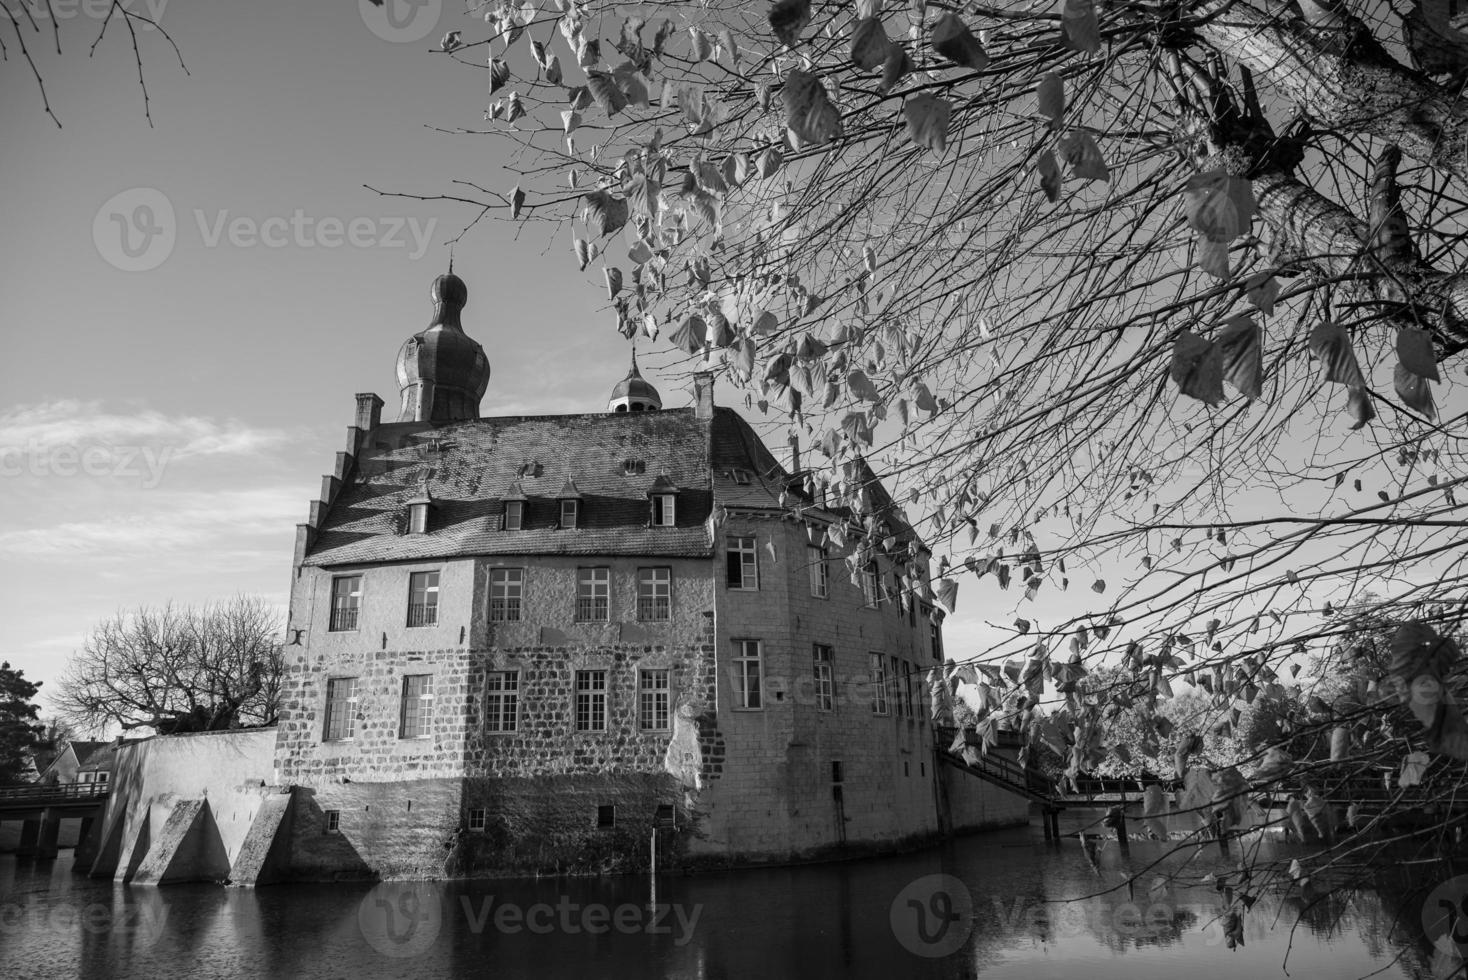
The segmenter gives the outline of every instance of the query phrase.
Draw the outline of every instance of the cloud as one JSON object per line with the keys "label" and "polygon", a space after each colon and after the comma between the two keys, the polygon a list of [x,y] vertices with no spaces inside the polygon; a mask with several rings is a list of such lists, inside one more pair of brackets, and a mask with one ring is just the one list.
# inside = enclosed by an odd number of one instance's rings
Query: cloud
{"label": "cloud", "polygon": [[220,421],[206,416],[170,415],[148,409],[127,413],[104,411],[100,402],[65,399],[45,403],[17,406],[0,414],[0,452],[19,450],[30,454],[51,452],[57,449],[94,446],[150,448],[157,452],[166,448],[173,460],[193,456],[253,455],[289,441],[292,437],[286,430],[252,427],[234,419]]}
{"label": "cloud", "polygon": [[243,537],[287,534],[305,516],[306,502],[298,484],[271,488],[192,494],[179,493],[140,495],[134,499],[149,504],[147,511],[58,523],[50,526],[0,532],[0,552],[12,558],[63,561],[76,558],[93,564],[143,558],[192,548],[211,549],[231,548]]}

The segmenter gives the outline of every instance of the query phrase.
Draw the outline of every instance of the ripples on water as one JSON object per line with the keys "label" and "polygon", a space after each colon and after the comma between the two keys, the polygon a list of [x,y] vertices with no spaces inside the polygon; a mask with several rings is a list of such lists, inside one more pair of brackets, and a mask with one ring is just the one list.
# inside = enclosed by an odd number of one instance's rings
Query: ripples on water
{"label": "ripples on water", "polygon": [[[1449,872],[1436,864],[1379,876],[1371,889],[1282,888],[1265,891],[1245,920],[1245,945],[1229,951],[1218,920],[1224,899],[1202,876],[1235,867],[1212,846],[1167,860],[1180,879],[1167,887],[1149,871],[1148,886],[1096,895],[1163,854],[1164,844],[1133,842],[1129,859],[1110,841],[1092,865],[1074,839],[1058,846],[1045,844],[1036,826],[961,839],[944,848],[899,857],[826,865],[658,879],[654,897],[648,879],[297,885],[238,890],[203,884],[139,889],[72,874],[70,851],[46,864],[0,855],[0,978],[116,978],[375,977],[706,978],[933,977],[1244,980],[1286,976],[1316,978],[1442,976],[1450,968],[1423,937],[1420,910],[1425,894]],[[968,915],[942,929],[950,895],[935,897],[925,877],[949,874],[964,882],[972,902]],[[905,900],[914,896],[928,918],[924,938]]]}

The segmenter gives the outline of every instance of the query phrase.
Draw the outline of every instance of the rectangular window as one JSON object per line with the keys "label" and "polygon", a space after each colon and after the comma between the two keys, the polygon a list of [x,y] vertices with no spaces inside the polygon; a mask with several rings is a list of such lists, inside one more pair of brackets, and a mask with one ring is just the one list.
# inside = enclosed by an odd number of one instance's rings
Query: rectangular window
{"label": "rectangular window", "polygon": [[735,707],[743,709],[762,709],[762,668],[761,645],[759,640],[734,640],[735,646],[734,666],[735,670]]}
{"label": "rectangular window", "polygon": [[882,587],[880,572],[876,562],[871,560],[864,566],[862,579],[863,583],[863,591],[866,604],[870,606],[876,606],[880,604]]}
{"label": "rectangular window", "polygon": [[340,810],[324,810],[324,817],[323,832],[327,834],[335,834],[340,832]]}
{"label": "rectangular window", "polygon": [[755,590],[759,589],[758,574],[757,539],[753,536],[738,536],[726,538],[727,585],[730,589],[745,590]]}
{"label": "rectangular window", "polygon": [[889,661],[890,669],[888,685],[894,716],[899,718],[903,716],[903,702],[901,694],[902,673],[898,657],[892,656]]}
{"label": "rectangular window", "polygon": [[645,621],[669,621],[671,617],[671,568],[654,567],[638,569],[638,619]]}
{"label": "rectangular window", "polygon": [[346,740],[354,738],[358,699],[357,697],[357,677],[329,678],[327,684],[327,699],[325,711],[325,728],[324,741]]}
{"label": "rectangular window", "polygon": [[517,531],[522,529],[524,513],[524,501],[506,501],[504,507],[504,531]]}
{"label": "rectangular window", "polygon": [[423,627],[436,625],[438,621],[439,571],[410,573],[410,594],[407,626],[412,627]]}
{"label": "rectangular window", "polygon": [[643,669],[638,672],[638,707],[639,729],[645,731],[664,731],[670,729],[670,669]]}
{"label": "rectangular window", "polygon": [[605,567],[578,568],[576,610],[575,617],[577,621],[608,621],[609,614],[610,569]]}
{"label": "rectangular window", "polygon": [[358,616],[361,603],[362,587],[362,575],[337,576],[332,579],[332,604],[329,631],[355,631],[358,627]]}
{"label": "rectangular window", "polygon": [[834,673],[832,648],[828,645],[813,644],[813,661],[816,703],[818,710],[831,711],[834,707]]}
{"label": "rectangular window", "polygon": [[607,672],[603,670],[584,670],[575,672],[575,731],[605,731],[607,722]]}
{"label": "rectangular window", "polygon": [[95,775],[95,781],[98,783],[108,783],[110,779],[110,773],[103,771],[98,771]]}
{"label": "rectangular window", "polygon": [[486,808],[471,808],[468,813],[468,830],[471,832],[483,832],[486,827]]}
{"label": "rectangular window", "polygon": [[564,529],[573,529],[577,527],[579,501],[575,499],[562,499],[561,506],[560,527]]}
{"label": "rectangular window", "polygon": [[942,632],[942,620],[941,615],[929,615],[930,645],[932,657],[935,661],[943,661],[944,655]]}
{"label": "rectangular window", "polygon": [[807,558],[809,566],[810,590],[812,597],[829,598],[829,571],[824,547],[811,545],[807,549]]}
{"label": "rectangular window", "polygon": [[428,737],[432,708],[432,675],[426,674],[404,675],[403,683],[400,724],[400,738],[406,739]]}
{"label": "rectangular window", "polygon": [[884,715],[888,714],[887,679],[883,653],[869,653],[869,663],[870,681],[872,688],[871,710],[875,715]]}
{"label": "rectangular window", "polygon": [[519,671],[491,671],[486,674],[484,709],[484,727],[487,732],[496,733],[513,732],[517,730],[518,717]]}
{"label": "rectangular window", "polygon": [[615,826],[615,804],[604,804],[598,806],[597,823],[597,827],[601,829],[611,828]]}
{"label": "rectangular window", "polygon": [[524,577],[524,569],[516,568],[497,568],[490,571],[490,621],[507,622],[521,620]]}
{"label": "rectangular window", "polygon": [[652,526],[657,527],[671,527],[675,525],[675,496],[671,494],[658,494],[651,497],[652,517]]}
{"label": "rectangular window", "polygon": [[904,704],[904,715],[910,720],[916,718],[917,714],[914,709],[914,700],[915,672],[908,664],[903,663],[903,674],[902,693]]}

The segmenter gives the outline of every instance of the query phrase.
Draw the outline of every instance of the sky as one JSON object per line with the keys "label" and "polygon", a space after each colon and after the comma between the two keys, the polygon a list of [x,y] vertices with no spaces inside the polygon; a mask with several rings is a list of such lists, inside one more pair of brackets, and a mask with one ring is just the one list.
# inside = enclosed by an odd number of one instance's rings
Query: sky
{"label": "sky", "polygon": [[[22,34],[61,127],[52,120],[16,38],[0,29],[11,56],[0,64],[0,215],[0,324],[8,348],[0,370],[0,655],[34,679],[53,683],[92,625],[121,610],[164,602],[199,604],[241,593],[260,595],[285,611],[294,533],[344,441],[357,392],[376,391],[396,415],[394,360],[400,344],[430,321],[429,285],[448,265],[450,244],[476,215],[463,204],[380,195],[369,188],[426,196],[453,192],[455,178],[507,193],[517,183],[501,141],[439,131],[482,126],[488,73],[433,51],[444,32],[484,33],[455,0],[322,3],[187,4],[173,0],[129,0],[129,9],[154,17],[178,44],[187,72],[163,36],[139,24],[147,114],[128,32],[114,21],[90,58],[102,0],[51,0],[63,47],[58,57],[40,0],[27,0],[41,30]],[[485,346],[493,371],[482,415],[599,411],[628,362],[628,343],[616,330],[597,268],[577,274],[567,227],[486,219],[468,230],[454,248],[454,269],[469,285],[464,327]],[[1017,612],[1046,625],[1067,619],[1090,600],[1045,589],[1034,605],[966,575],[945,632],[949,655],[963,656],[997,639]],[[640,349],[638,359],[670,408],[691,403],[680,358],[655,342]],[[786,443],[778,420],[751,417],[780,456]],[[715,399],[742,408],[745,395],[721,382]],[[1071,573],[1083,593],[1090,574]]]}
{"label": "sky", "polygon": [[[461,204],[381,196],[366,187],[430,196],[451,190],[455,177],[506,191],[516,183],[498,144],[434,130],[479,126],[488,100],[485,74],[432,51],[445,31],[476,27],[452,0],[333,3],[188,4],[169,0],[130,0],[127,8],[156,19],[178,45],[187,74],[164,37],[138,25],[150,124],[128,33],[115,21],[89,59],[100,25],[95,0],[52,0],[63,52],[57,57],[43,8],[28,0],[41,32],[24,35],[61,128],[46,114],[40,90],[10,35],[11,59],[0,63],[0,215],[0,321],[9,351],[0,364],[0,554],[0,659],[51,685],[97,621],[143,604],[200,604],[242,593],[261,595],[285,611],[294,535],[353,418],[355,392],[376,391],[395,418],[394,357],[402,342],[429,322],[428,285],[447,266],[451,241],[475,215]],[[470,287],[464,327],[485,346],[493,372],[482,415],[599,411],[630,356],[592,270],[575,272],[569,229],[487,219],[454,246],[454,265]],[[638,358],[670,408],[692,403],[672,356],[654,344]],[[720,384],[719,402],[742,406],[744,394]],[[767,425],[771,447],[783,454],[784,437]],[[950,643],[966,629],[961,616],[949,625]]]}
{"label": "sky", "polygon": [[[46,115],[38,87],[8,34],[11,58],[0,63],[0,215],[0,320],[8,349],[0,371],[0,617],[1,655],[34,679],[53,681],[94,622],[138,604],[201,603],[243,592],[286,603],[294,533],[353,420],[355,392],[376,391],[396,411],[395,355],[403,340],[430,322],[429,285],[448,263],[447,245],[473,216],[464,206],[380,196],[363,187],[436,195],[457,176],[508,189],[514,179],[481,141],[431,130],[479,125],[487,100],[482,73],[431,53],[443,31],[473,26],[453,3],[397,8],[398,29],[370,4],[194,4],[132,0],[128,9],[153,14],[179,45],[188,74],[156,31],[138,29],[153,125],[149,126],[127,31],[115,22],[89,60],[100,22],[88,4],[54,0],[63,53],[56,57],[48,23],[26,37],[61,129]],[[510,222],[484,221],[455,248],[455,269],[470,285],[465,329],[484,345],[494,370],[483,415],[600,410],[630,355],[591,279],[577,276],[568,238],[543,223],[520,237]],[[656,351],[643,358],[670,408],[691,402],[681,382],[658,376]]]}

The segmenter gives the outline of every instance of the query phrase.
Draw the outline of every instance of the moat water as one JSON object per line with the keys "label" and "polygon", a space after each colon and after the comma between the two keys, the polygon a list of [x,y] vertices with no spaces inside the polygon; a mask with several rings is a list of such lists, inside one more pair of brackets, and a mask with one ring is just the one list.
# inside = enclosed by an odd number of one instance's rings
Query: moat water
{"label": "moat water", "polygon": [[[1425,904],[1468,909],[1468,866],[1399,863],[1339,878],[1250,886],[1258,897],[1243,921],[1243,944],[1230,950],[1221,916],[1226,900],[1211,875],[1236,869],[1240,851],[1227,860],[1215,848],[1133,842],[1125,856],[1113,840],[1091,858],[1076,840],[1047,844],[1037,819],[1031,827],[964,838],[937,850],[847,863],[684,876],[429,883],[298,885],[238,889],[207,885],[133,887],[73,874],[70,850],[48,863],[0,855],[0,978],[353,978],[706,978],[933,977],[1240,980],[1464,975],[1451,937],[1434,946],[1422,921]],[[1286,860],[1305,849],[1264,839],[1247,845]],[[1130,892],[1124,884],[1127,869],[1147,871]],[[1093,816],[1069,810],[1071,830]]]}

